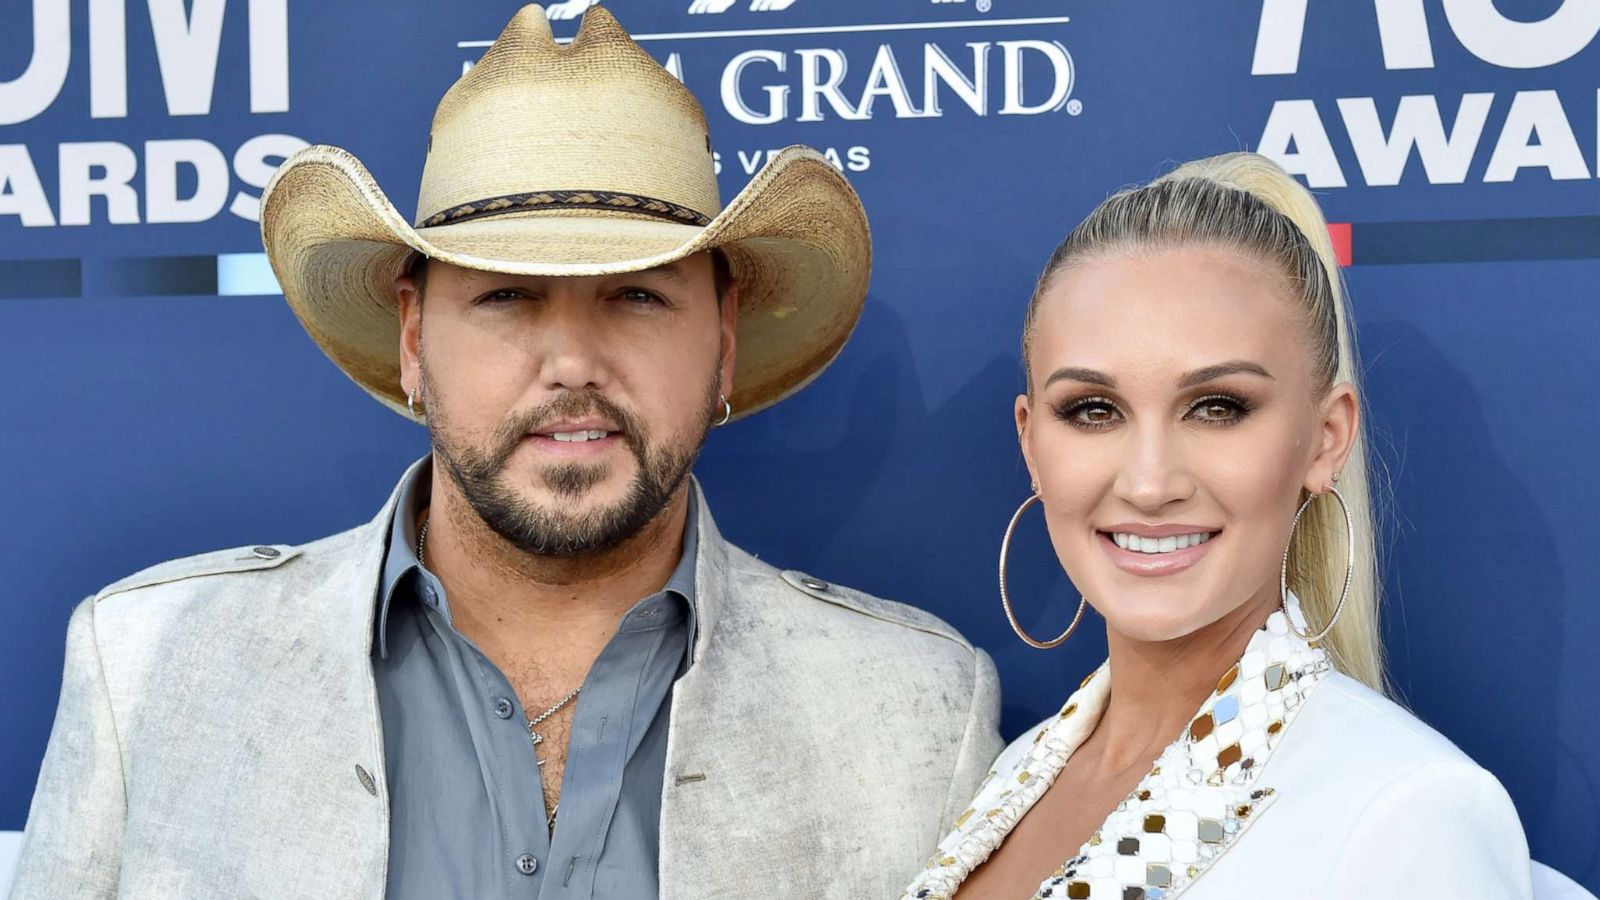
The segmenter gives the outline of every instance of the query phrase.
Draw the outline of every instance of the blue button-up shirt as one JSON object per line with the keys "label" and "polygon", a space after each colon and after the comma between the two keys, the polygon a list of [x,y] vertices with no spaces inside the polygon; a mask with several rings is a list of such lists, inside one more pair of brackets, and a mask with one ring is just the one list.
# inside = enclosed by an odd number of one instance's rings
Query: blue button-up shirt
{"label": "blue button-up shirt", "polygon": [[556,833],[549,835],[540,776],[524,710],[504,673],[453,626],[445,587],[416,558],[416,516],[427,495],[430,473],[424,466],[406,483],[393,521],[383,575],[373,663],[381,714],[391,811],[387,897],[391,900],[524,898],[601,900],[656,897],[660,816],[672,684],[687,669],[694,624],[695,506],[691,503],[680,562],[665,587],[631,608],[587,675],[574,711]]}

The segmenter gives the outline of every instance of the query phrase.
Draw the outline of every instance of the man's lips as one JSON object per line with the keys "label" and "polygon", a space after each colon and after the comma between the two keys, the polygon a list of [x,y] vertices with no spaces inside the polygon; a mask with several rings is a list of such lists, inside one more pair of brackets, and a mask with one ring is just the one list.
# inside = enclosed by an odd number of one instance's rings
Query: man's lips
{"label": "man's lips", "polygon": [[572,435],[597,432],[612,434],[620,432],[617,426],[609,420],[599,417],[589,417],[577,419],[565,419],[542,426],[529,434],[540,437],[554,437],[558,435]]}
{"label": "man's lips", "polygon": [[609,421],[600,418],[572,419],[543,426],[525,436],[524,442],[532,446],[543,455],[567,459],[587,459],[597,457],[624,443],[624,435]]}

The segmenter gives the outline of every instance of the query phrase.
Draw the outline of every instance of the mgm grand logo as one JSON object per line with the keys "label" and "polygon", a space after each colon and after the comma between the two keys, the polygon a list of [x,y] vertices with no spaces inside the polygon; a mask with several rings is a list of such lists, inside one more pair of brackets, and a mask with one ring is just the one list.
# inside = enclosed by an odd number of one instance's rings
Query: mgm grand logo
{"label": "mgm grand logo", "polygon": [[[1055,36],[1070,19],[1059,16],[1016,19],[979,19],[713,31],[634,35],[668,70],[706,102],[716,97],[729,118],[746,125],[771,125],[788,122],[862,121],[885,115],[898,119],[938,119],[952,112],[981,116],[1080,115],[1084,107],[1073,95],[1077,72],[1071,52]],[[590,0],[569,0],[547,7],[551,18],[574,18],[596,4]],[[687,12],[698,15],[723,13],[737,6],[735,0],[692,0]],[[789,8],[799,0],[748,0],[750,11],[775,11]],[[467,40],[456,45],[473,53],[462,61],[462,73],[470,69],[488,40]],[[934,0],[941,7],[965,5],[968,0]],[[988,0],[973,0],[973,9],[989,9]]]}

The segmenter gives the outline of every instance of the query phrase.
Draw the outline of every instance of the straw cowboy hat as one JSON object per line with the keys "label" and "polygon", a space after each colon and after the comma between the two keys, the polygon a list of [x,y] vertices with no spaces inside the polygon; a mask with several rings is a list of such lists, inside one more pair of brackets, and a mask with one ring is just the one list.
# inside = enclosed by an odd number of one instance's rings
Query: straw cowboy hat
{"label": "straw cowboy hat", "polygon": [[860,316],[870,270],[870,237],[863,208],[847,180],[816,151],[798,145],[776,153],[725,208],[720,202],[705,115],[690,92],[631,39],[605,8],[590,9],[570,46],[557,45],[542,7],[522,7],[480,61],[445,94],[434,115],[414,226],[408,224],[355,156],[335,147],[312,145],[287,160],[265,190],[261,219],[263,244],[289,304],[312,338],[356,383],[397,412],[406,412],[399,371],[399,327],[393,284],[415,253],[464,268],[520,275],[591,276],[643,270],[717,247],[726,255],[739,288],[738,354],[732,405],[735,416],[747,415],[788,397],[818,375],[838,355]]}

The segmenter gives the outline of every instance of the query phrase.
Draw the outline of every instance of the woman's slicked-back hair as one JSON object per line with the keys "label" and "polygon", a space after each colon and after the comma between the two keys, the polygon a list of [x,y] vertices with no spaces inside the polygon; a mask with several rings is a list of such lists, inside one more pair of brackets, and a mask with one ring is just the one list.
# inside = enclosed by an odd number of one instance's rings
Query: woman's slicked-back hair
{"label": "woman's slicked-back hair", "polygon": [[[1077,261],[1114,254],[1132,255],[1194,245],[1234,250],[1263,263],[1282,276],[1290,297],[1301,311],[1320,393],[1343,381],[1360,393],[1360,383],[1346,292],[1324,216],[1311,194],[1273,162],[1254,153],[1232,153],[1190,162],[1148,185],[1116,193],[1100,205],[1055,249],[1036,286],[1024,323],[1023,360],[1028,360],[1039,303],[1054,277]],[[1378,618],[1379,588],[1373,496],[1363,421],[1338,486],[1348,505],[1355,528],[1355,566],[1346,607],[1333,631],[1322,642],[1339,670],[1381,691],[1386,688]],[[1314,630],[1330,619],[1343,587],[1347,554],[1344,520],[1332,497],[1315,501],[1301,519],[1290,546],[1289,579]]]}

